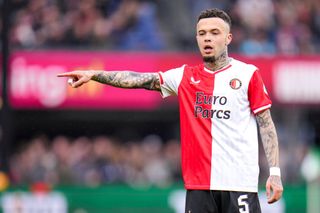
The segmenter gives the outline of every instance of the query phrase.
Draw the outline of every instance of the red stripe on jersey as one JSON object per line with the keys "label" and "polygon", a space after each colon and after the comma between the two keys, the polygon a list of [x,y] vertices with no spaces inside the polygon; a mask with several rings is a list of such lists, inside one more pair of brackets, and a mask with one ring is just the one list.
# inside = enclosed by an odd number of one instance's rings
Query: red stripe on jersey
{"label": "red stripe on jersey", "polygon": [[163,78],[161,73],[162,72],[158,73],[160,84],[161,86],[163,83]]}
{"label": "red stripe on jersey", "polygon": [[233,65],[231,64],[230,64],[225,67],[219,70],[213,71],[205,67],[204,68],[205,71],[211,74],[216,74],[220,72],[224,71],[228,69]]}
{"label": "red stripe on jersey", "polygon": [[179,103],[180,111],[181,137],[182,171],[186,189],[210,189],[212,137],[211,130],[211,117],[212,99],[214,79],[214,75],[205,72],[202,64],[198,66],[192,67],[186,66],[184,70],[184,74],[178,90]]}
{"label": "red stripe on jersey", "polygon": [[248,90],[248,98],[250,103],[250,107],[252,111],[255,115],[256,114],[261,111],[271,107],[271,103],[272,103],[266,90],[261,76],[259,72],[256,70],[252,76],[249,83]]}

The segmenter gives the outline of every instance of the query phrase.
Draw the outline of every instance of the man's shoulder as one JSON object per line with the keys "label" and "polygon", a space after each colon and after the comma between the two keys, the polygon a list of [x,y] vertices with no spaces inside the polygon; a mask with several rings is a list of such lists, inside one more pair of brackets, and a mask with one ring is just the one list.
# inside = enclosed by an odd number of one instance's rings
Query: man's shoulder
{"label": "man's shoulder", "polygon": [[258,69],[255,65],[247,63],[243,61],[242,61],[232,58],[232,62],[231,62],[233,67],[236,69],[237,69],[245,71],[254,71],[258,70]]}
{"label": "man's shoulder", "polygon": [[184,69],[186,70],[190,70],[203,69],[204,68],[204,64],[202,62],[201,64],[191,65],[185,64]]}

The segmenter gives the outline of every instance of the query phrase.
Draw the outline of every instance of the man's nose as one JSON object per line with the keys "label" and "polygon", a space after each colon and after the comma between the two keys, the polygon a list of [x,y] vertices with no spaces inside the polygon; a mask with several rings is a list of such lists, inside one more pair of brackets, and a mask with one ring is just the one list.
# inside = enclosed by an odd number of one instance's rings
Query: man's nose
{"label": "man's nose", "polygon": [[206,34],[204,41],[206,42],[210,42],[212,40],[211,36],[207,35]]}

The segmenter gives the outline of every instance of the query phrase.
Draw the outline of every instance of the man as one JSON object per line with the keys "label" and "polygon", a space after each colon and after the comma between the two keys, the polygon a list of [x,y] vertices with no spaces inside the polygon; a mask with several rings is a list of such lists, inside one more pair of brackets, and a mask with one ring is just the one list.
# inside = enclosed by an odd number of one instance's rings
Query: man
{"label": "man", "polygon": [[186,200],[186,213],[226,212],[261,212],[257,192],[259,170],[258,161],[258,149],[257,122],[270,170],[270,175],[266,184],[268,202],[273,203],[281,198],[283,189],[280,176],[278,142],[275,128],[270,113],[271,103],[259,73],[256,67],[239,61],[228,56],[228,46],[232,39],[230,18],[225,12],[218,9],[202,11],[198,19],[197,28],[197,41],[204,63],[194,67],[186,65],[166,72],[152,73],[138,73],[130,71],[75,71],[58,75],[62,77],[68,77],[74,80],[71,85],[76,88],[91,80],[121,88],[142,88],[160,91],[163,97],[176,94],[179,98],[181,134],[182,170],[187,195]]}

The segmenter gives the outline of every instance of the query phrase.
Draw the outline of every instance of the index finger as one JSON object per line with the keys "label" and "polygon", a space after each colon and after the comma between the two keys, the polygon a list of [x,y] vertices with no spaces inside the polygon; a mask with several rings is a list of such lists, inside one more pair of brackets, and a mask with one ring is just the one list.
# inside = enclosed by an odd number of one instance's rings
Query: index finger
{"label": "index finger", "polygon": [[63,73],[57,74],[57,77],[70,77],[75,76],[75,74],[71,72],[67,72]]}

